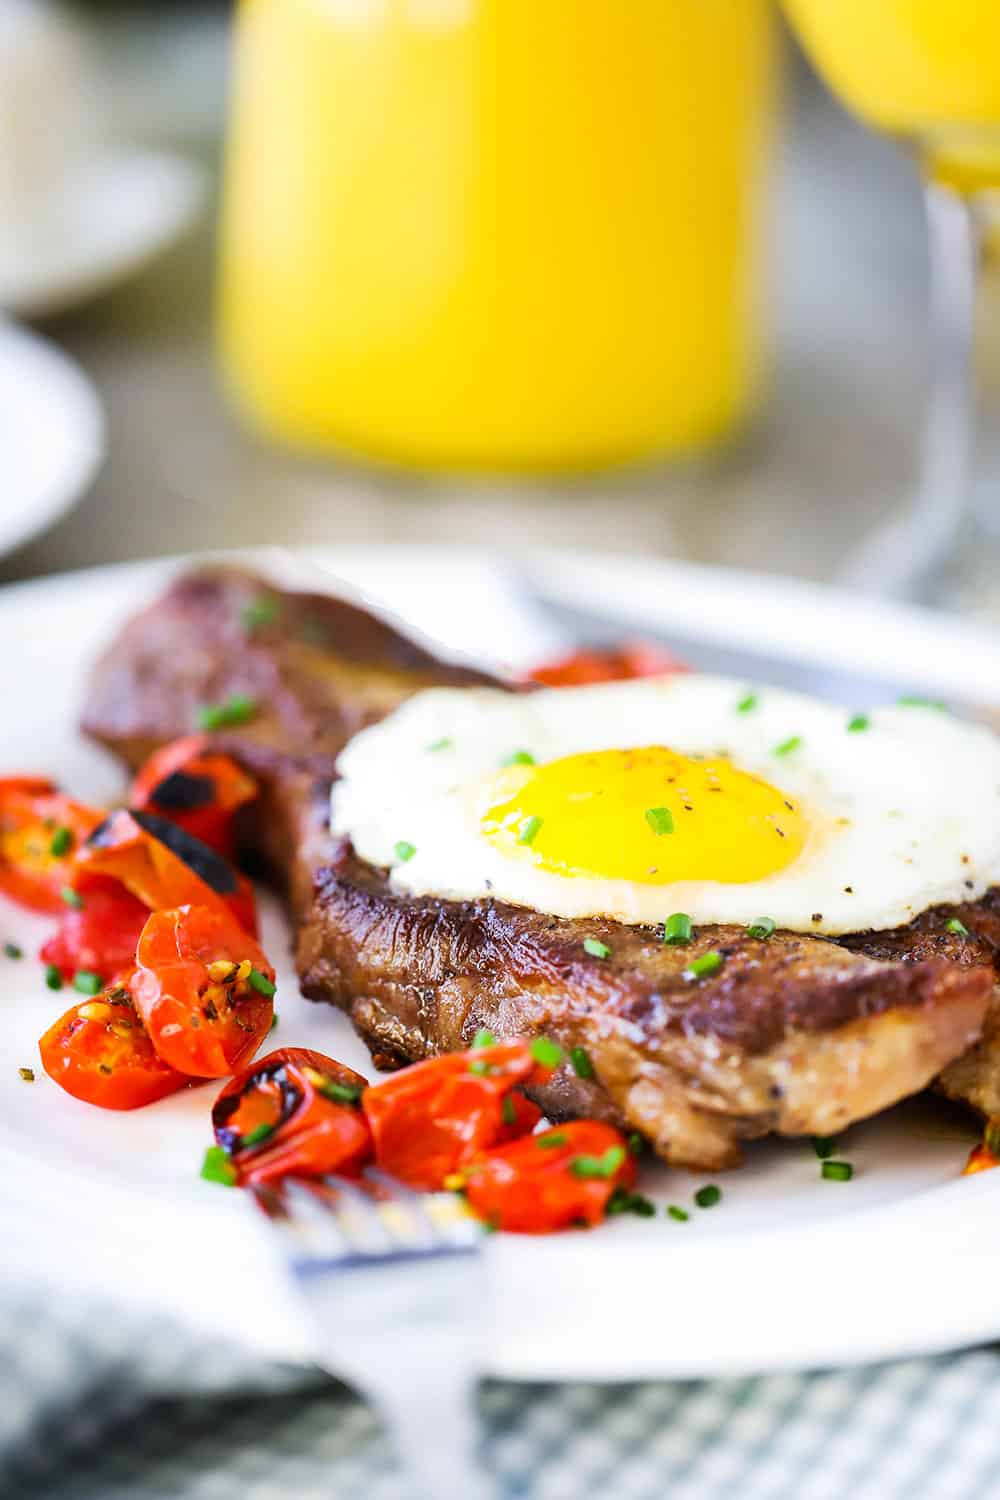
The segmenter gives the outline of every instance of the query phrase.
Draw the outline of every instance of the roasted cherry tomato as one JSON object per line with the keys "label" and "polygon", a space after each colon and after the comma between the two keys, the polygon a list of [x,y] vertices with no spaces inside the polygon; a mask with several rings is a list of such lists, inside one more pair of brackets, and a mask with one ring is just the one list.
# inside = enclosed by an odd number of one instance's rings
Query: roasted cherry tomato
{"label": "roasted cherry tomato", "polygon": [[262,950],[225,907],[183,906],[151,912],[143,929],[136,951],[136,969],[129,988],[158,1055],[178,1071],[198,1077],[220,1077],[239,1069],[252,1057],[273,1024],[274,972]]}
{"label": "roasted cherry tomato", "polygon": [[521,1123],[529,1130],[538,1119],[516,1102],[511,1093],[519,1083],[545,1081],[552,1069],[537,1062],[530,1043],[517,1040],[497,1043],[435,1058],[407,1067],[366,1091],[361,1102],[373,1130],[377,1163],[388,1172],[416,1189],[439,1190],[454,1173]]}
{"label": "roasted cherry tomato", "polygon": [[78,970],[99,974],[109,979],[124,970],[134,968],[136,945],[149,914],[149,908],[115,879],[103,876],[88,877],[85,893],[79,895],[79,907],[65,907],[56,932],[41,948],[39,956],[42,961],[57,968],[65,979],[71,979]]}
{"label": "roasted cherry tomato", "polygon": [[64,910],[62,892],[74,883],[73,859],[75,852],[102,820],[103,813],[62,795],[47,779],[26,777],[0,779],[0,891],[20,903],[38,911],[57,912]]}
{"label": "roasted cherry tomato", "polygon": [[528,675],[529,681],[552,687],[564,687],[655,676],[688,670],[671,652],[652,642],[637,640],[624,643],[616,649],[596,650],[579,650],[534,668]]}
{"label": "roasted cherry tomato", "polygon": [[359,1074],[320,1053],[300,1048],[285,1048],[261,1058],[225,1086],[213,1107],[212,1118],[217,1142],[229,1156],[241,1186],[262,1183],[288,1175],[311,1176],[330,1174],[356,1175],[373,1154],[372,1133],[359,1103],[368,1081]]}
{"label": "roasted cherry tomato", "polygon": [[256,936],[256,910],[252,885],[215,851],[166,819],[145,811],[120,810],[107,816],[79,849],[76,859],[76,882],[85,894],[88,877],[97,874],[114,877],[151,910],[185,905],[216,906],[230,911],[245,930]]}
{"label": "roasted cherry tomato", "polygon": [[532,1132],[544,1117],[542,1110],[517,1089],[505,1096],[501,1111],[503,1123],[496,1139],[496,1144],[502,1144],[519,1138]]}
{"label": "roasted cherry tomato", "polygon": [[574,1121],[487,1151],[464,1170],[466,1200],[475,1213],[496,1228],[519,1233],[547,1233],[580,1223],[591,1227],[603,1219],[609,1199],[618,1188],[629,1189],[635,1180],[636,1166],[621,1132],[598,1121]]}
{"label": "roasted cherry tomato", "polygon": [[989,1120],[985,1128],[983,1142],[970,1153],[963,1175],[969,1175],[1000,1166],[1000,1118],[994,1117]]}
{"label": "roasted cherry tomato", "polygon": [[1000,1161],[985,1145],[979,1145],[971,1151],[963,1171],[962,1175],[972,1175],[999,1167]]}
{"label": "roasted cherry tomato", "polygon": [[200,841],[229,858],[234,855],[233,818],[236,810],[257,796],[257,783],[231,757],[214,750],[205,735],[197,735],[174,741],[158,750],[141,768],[131,788],[129,802],[132,807],[153,812],[184,829]]}
{"label": "roasted cherry tomato", "polygon": [[158,1057],[137,1013],[127,988],[118,985],[74,1006],[41,1037],[39,1044],[42,1064],[47,1074],[63,1089],[80,1100],[114,1110],[130,1110],[150,1103],[182,1088],[191,1080],[170,1067]]}

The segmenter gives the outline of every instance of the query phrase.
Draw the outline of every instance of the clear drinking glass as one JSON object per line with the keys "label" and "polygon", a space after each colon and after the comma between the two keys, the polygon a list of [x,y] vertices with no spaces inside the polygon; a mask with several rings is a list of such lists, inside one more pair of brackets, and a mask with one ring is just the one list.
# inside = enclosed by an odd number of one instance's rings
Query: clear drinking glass
{"label": "clear drinking glass", "polygon": [[1000,0],[783,0],[786,13],[806,49],[835,92],[868,123],[898,138],[919,160],[925,181],[932,275],[932,317],[935,357],[924,437],[922,477],[916,494],[900,517],[865,541],[850,560],[846,580],[863,589],[1000,615],[1000,498],[977,500],[977,456],[985,457],[986,445],[977,442],[979,400],[973,368],[982,270],[1000,230]]}

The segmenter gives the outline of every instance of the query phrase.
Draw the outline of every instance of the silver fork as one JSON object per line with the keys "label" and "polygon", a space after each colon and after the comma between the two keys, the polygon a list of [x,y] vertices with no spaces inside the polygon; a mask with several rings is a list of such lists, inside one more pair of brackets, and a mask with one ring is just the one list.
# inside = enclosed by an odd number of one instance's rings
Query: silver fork
{"label": "silver fork", "polygon": [[394,1438],[403,1468],[421,1500],[492,1500],[497,1491],[475,1461],[477,1430],[473,1401],[479,1370],[477,1339],[483,1286],[482,1227],[452,1193],[419,1194],[373,1167],[365,1170],[366,1189],[342,1178],[286,1179],[282,1186],[255,1188],[257,1201],[280,1236],[288,1271],[316,1327],[319,1363],[360,1389],[370,1400]]}

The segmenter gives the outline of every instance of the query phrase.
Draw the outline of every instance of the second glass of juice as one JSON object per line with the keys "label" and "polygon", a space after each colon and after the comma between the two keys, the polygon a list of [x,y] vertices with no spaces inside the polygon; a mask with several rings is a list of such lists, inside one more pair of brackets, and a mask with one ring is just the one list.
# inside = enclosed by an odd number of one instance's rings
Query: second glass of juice
{"label": "second glass of juice", "polygon": [[695,450],[718,442],[745,418],[759,388],[759,223],[773,93],[772,35],[767,0],[240,0],[223,234],[221,333],[226,380],[238,404],[266,433],[297,446],[341,450],[428,470],[573,471]]}

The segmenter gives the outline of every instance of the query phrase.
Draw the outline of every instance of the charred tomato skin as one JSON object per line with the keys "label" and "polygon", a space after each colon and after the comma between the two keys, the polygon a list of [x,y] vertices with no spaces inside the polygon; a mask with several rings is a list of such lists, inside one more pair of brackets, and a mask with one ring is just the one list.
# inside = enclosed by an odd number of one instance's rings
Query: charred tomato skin
{"label": "charred tomato skin", "polygon": [[256,781],[231,757],[214,748],[208,735],[199,734],[172,741],[155,752],[139,770],[130,788],[129,801],[132,808],[151,811],[171,821],[228,859],[232,859],[235,852],[233,818],[238,809],[254,799],[258,790]]}
{"label": "charred tomato skin", "polygon": [[373,1156],[372,1132],[359,1103],[368,1082],[361,1074],[312,1049],[281,1048],[256,1061],[223,1087],[213,1107],[212,1118],[216,1141],[228,1155],[241,1185],[250,1186],[271,1182],[288,1175],[311,1177],[334,1173],[354,1177]]}

